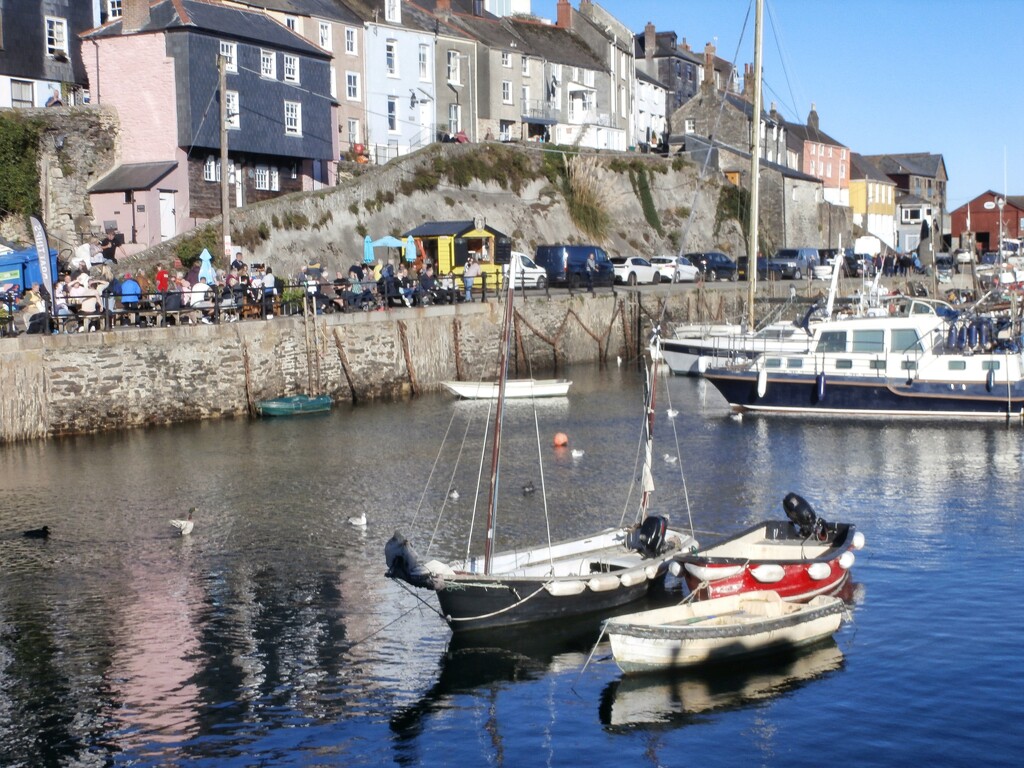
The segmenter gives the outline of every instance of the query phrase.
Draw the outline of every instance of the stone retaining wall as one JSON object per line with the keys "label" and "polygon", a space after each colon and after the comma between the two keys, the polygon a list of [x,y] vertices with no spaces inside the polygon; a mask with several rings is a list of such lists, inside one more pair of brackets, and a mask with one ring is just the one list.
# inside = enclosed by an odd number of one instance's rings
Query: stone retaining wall
{"label": "stone retaining wall", "polygon": [[[382,312],[325,315],[308,324],[302,316],[226,324],[141,329],[125,328],[90,334],[27,336],[0,340],[0,441],[7,442],[60,435],[247,415],[259,400],[311,390],[323,391],[337,400],[361,401],[400,398],[438,389],[444,379],[494,379],[503,304],[494,302]],[[733,316],[742,312],[742,294],[675,286],[676,290],[650,293],[626,290],[596,295],[518,296],[515,305],[515,354],[510,370],[514,377],[546,376],[572,364],[635,358],[646,346],[650,325],[666,309],[666,321],[686,321],[723,313]]]}

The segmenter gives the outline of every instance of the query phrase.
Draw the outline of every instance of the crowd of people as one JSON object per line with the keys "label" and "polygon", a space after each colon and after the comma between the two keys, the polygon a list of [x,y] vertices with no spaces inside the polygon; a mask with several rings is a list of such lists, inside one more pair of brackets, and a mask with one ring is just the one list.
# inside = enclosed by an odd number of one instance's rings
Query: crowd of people
{"label": "crowd of people", "polygon": [[465,275],[458,278],[451,272],[438,277],[430,260],[413,265],[388,263],[354,264],[345,272],[337,271],[333,280],[321,265],[306,266],[290,281],[280,282],[269,265],[233,261],[227,269],[214,270],[208,259],[195,261],[188,271],[171,271],[162,263],[150,274],[139,268],[127,271],[116,269],[117,261],[105,260],[98,265],[70,264],[60,272],[51,292],[36,283],[19,296],[11,285],[1,288],[7,319],[3,334],[86,332],[122,325],[144,326],[188,322],[211,323],[234,322],[245,317],[272,319],[287,288],[300,288],[303,299],[295,311],[323,313],[382,310],[393,307],[473,302],[474,283],[480,278],[480,266],[470,257],[465,266]]}

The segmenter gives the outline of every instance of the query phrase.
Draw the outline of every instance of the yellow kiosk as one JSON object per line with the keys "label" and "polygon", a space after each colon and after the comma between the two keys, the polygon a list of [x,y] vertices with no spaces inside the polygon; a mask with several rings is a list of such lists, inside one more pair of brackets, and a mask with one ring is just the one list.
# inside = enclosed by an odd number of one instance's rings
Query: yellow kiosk
{"label": "yellow kiosk", "polygon": [[481,275],[488,291],[497,290],[501,287],[503,271],[510,262],[512,246],[509,237],[484,223],[482,219],[467,221],[438,221],[425,223],[403,234],[403,238],[412,237],[416,244],[418,267],[426,258],[434,262],[436,275],[442,276],[452,272],[457,278],[461,277],[467,258],[472,254],[481,267]]}

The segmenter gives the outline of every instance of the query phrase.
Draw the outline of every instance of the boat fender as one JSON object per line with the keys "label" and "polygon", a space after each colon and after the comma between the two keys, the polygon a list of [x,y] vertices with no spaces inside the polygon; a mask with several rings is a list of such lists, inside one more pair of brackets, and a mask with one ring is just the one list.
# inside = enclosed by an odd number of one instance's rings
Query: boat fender
{"label": "boat fender", "polygon": [[978,326],[977,323],[972,323],[968,329],[968,347],[972,349],[976,348],[978,344],[979,336]]}
{"label": "boat fender", "polygon": [[819,581],[828,578],[831,574],[831,567],[829,563],[821,562],[817,562],[811,564],[807,569],[808,576],[812,579]]}
{"label": "boat fender", "polygon": [[751,569],[750,573],[758,582],[765,583],[776,583],[782,580],[785,574],[785,570],[781,565],[775,564],[762,564]]}
{"label": "boat fender", "polygon": [[947,340],[947,346],[951,349],[956,348],[957,332],[957,327],[955,323],[951,323],[949,329]]}
{"label": "boat fender", "polygon": [[798,527],[800,535],[806,538],[814,533],[818,518],[810,504],[803,497],[791,492],[786,495],[783,500],[783,507],[789,520]]}
{"label": "boat fender", "polygon": [[757,378],[757,394],[758,398],[763,398],[766,392],[767,384],[767,370],[763,368],[759,370]]}
{"label": "boat fender", "polygon": [[995,382],[995,374],[994,369],[990,368],[987,373],[986,378],[986,389],[988,392],[992,392],[994,388]]}
{"label": "boat fender", "polygon": [[865,546],[866,542],[865,536],[862,532],[858,531],[853,535],[852,545],[855,550],[861,550]]}
{"label": "boat fender", "polygon": [[684,567],[687,572],[701,581],[715,581],[735,576],[743,571],[743,566],[712,567],[708,567],[697,565],[693,563],[685,563]]}
{"label": "boat fender", "polygon": [[708,362],[706,357],[700,356],[697,361],[697,369],[699,374],[702,375],[706,372],[708,366]]}
{"label": "boat fender", "polygon": [[548,593],[556,597],[577,595],[583,592],[586,588],[587,584],[582,580],[576,579],[550,581],[544,585]]}
{"label": "boat fender", "polygon": [[645,567],[645,573],[648,580],[654,581],[658,577],[660,569],[658,564],[650,564]]}
{"label": "boat fender", "polygon": [[856,559],[854,553],[851,551],[845,551],[840,557],[838,561],[839,566],[844,570],[849,570],[853,565]]}
{"label": "boat fender", "polygon": [[684,570],[682,564],[677,561],[673,560],[669,565],[669,573],[674,576],[677,577],[681,576]]}
{"label": "boat fender", "polygon": [[990,342],[991,332],[991,321],[987,319],[980,323],[980,342],[983,348],[987,348]]}
{"label": "boat fender", "polygon": [[825,397],[826,387],[826,377],[823,371],[816,376],[817,394],[817,398],[819,402],[823,401]]}
{"label": "boat fender", "polygon": [[620,584],[619,577],[613,574],[603,574],[598,576],[593,577],[587,581],[587,587],[594,592],[600,592],[609,591],[618,588]]}
{"label": "boat fender", "polygon": [[967,330],[966,326],[961,325],[958,330],[957,339],[957,349],[962,350],[966,347],[967,337]]}
{"label": "boat fender", "polygon": [[631,587],[646,582],[648,579],[646,572],[643,568],[635,568],[626,571],[618,577],[621,584],[625,587]]}

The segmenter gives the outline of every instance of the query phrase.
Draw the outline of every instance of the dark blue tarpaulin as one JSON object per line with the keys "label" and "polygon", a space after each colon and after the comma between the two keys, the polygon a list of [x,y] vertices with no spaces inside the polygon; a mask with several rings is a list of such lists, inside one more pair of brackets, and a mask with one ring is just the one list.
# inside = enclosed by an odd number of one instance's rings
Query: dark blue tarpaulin
{"label": "dark blue tarpaulin", "polygon": [[[0,255],[0,286],[11,284],[18,286],[19,292],[22,292],[33,284],[42,282],[38,256],[34,246],[28,248]],[[57,251],[50,248],[51,274],[57,276]],[[47,292],[52,290],[52,286],[46,286]]]}

